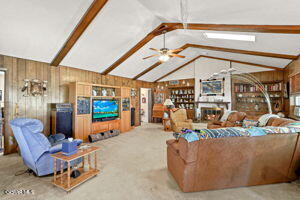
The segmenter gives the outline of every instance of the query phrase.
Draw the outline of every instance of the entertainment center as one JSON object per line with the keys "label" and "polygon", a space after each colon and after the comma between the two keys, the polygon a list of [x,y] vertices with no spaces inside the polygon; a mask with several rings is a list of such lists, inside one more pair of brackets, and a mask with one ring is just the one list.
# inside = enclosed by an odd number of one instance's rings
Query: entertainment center
{"label": "entertainment center", "polygon": [[130,94],[131,88],[125,87],[103,85],[80,82],[74,82],[69,84],[69,101],[73,104],[74,108],[73,121],[73,137],[76,139],[81,139],[86,142],[88,141],[88,136],[91,134],[96,134],[108,131],[115,130],[120,130],[121,133],[126,132],[132,129],[131,122],[131,117],[130,113],[131,105],[131,98]]}

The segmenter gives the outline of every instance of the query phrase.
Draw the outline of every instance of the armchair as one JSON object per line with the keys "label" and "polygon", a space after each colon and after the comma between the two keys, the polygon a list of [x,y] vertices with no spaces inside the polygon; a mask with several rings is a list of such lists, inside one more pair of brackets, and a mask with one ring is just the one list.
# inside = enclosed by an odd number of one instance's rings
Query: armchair
{"label": "armchair", "polygon": [[[43,125],[41,121],[36,119],[18,118],[10,121],[10,125],[19,147],[24,164],[29,168],[34,171],[37,176],[42,176],[47,175],[53,173],[53,159],[51,156],[51,154],[61,151],[62,147],[62,143],[64,140],[64,135],[60,134],[55,135],[48,138],[42,133],[43,129]],[[80,140],[76,140],[78,146],[83,142]],[[57,160],[58,172],[60,169],[60,164]],[[78,160],[72,164],[74,165],[81,161]]]}
{"label": "armchair", "polygon": [[242,112],[231,112],[228,116],[226,120],[224,121],[212,121],[208,123],[207,128],[210,129],[215,129],[219,128],[232,127],[238,126],[240,125],[236,123],[239,122],[243,121],[246,117],[246,113]]}
{"label": "armchair", "polygon": [[179,110],[174,111],[176,110],[171,111],[170,114],[172,130],[175,132],[179,132],[183,129],[185,128],[188,129],[192,129],[192,121],[191,119],[187,119],[187,114],[185,109],[177,109]]}

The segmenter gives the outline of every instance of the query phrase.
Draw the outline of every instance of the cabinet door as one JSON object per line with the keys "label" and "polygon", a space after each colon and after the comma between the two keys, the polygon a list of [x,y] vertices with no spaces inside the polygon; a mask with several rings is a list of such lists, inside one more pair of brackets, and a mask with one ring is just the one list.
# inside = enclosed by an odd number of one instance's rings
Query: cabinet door
{"label": "cabinet door", "polygon": [[91,88],[92,90],[91,86],[87,85],[85,86],[84,87],[84,96],[91,96]]}
{"label": "cabinet door", "polygon": [[83,119],[83,126],[84,128],[83,133],[84,137],[84,141],[87,141],[88,139],[88,137],[91,133],[91,118],[88,114],[87,116],[84,116]]}
{"label": "cabinet door", "polygon": [[85,96],[85,86],[83,85],[78,84],[77,87],[77,96]]}
{"label": "cabinet door", "polygon": [[82,116],[77,116],[75,122],[76,120],[75,128],[76,132],[75,130],[75,139],[79,139],[83,140],[84,138],[84,117]]}
{"label": "cabinet door", "polygon": [[91,95],[91,87],[90,85],[86,85],[78,84],[77,87],[77,96],[83,96],[90,97]]}

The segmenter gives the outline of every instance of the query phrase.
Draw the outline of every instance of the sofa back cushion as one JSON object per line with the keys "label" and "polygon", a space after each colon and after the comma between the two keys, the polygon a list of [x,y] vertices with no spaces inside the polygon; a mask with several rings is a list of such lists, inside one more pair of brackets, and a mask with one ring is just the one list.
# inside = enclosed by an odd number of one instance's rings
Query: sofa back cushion
{"label": "sofa back cushion", "polygon": [[242,121],[245,119],[246,115],[246,113],[242,112],[235,112],[231,113],[228,117],[227,121],[233,122]]}
{"label": "sofa back cushion", "polygon": [[175,111],[171,111],[170,116],[172,120],[177,121],[186,121],[187,119],[187,114],[185,109],[179,109]]}
{"label": "sofa back cushion", "polygon": [[294,120],[285,118],[270,118],[267,124],[267,126],[284,126],[289,124],[290,123],[296,122]]}

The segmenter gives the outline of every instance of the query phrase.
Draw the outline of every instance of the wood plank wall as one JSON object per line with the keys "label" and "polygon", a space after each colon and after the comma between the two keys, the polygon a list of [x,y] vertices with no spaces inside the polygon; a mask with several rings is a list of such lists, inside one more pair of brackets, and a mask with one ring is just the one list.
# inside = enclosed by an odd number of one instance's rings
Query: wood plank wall
{"label": "wood plank wall", "polygon": [[[295,60],[290,63],[286,68],[284,72],[284,81],[285,83],[289,81],[289,77],[292,75],[299,73],[300,73],[300,57],[297,57],[299,58]],[[288,116],[293,117],[294,117],[293,115],[293,111],[291,106],[290,105],[290,101],[289,99],[285,99],[285,109],[288,115]]]}
{"label": "wood plank wall", "polygon": [[[263,72],[259,72],[251,73],[251,75],[252,75],[258,79],[259,81],[264,82],[281,81],[285,80],[284,79],[284,72],[282,71],[265,71]],[[242,80],[233,79],[231,80],[231,84],[232,94],[231,92],[232,98],[232,109],[236,109],[236,98],[234,88],[234,84],[236,83],[240,83],[241,81]],[[283,104],[283,110],[286,114],[286,111],[284,106]],[[284,102],[282,103],[284,104]]]}
{"label": "wood plank wall", "polygon": [[[16,106],[19,106],[19,117],[33,118],[40,119],[43,123],[45,127],[43,132],[48,136],[50,133],[50,103],[63,103],[68,102],[68,97],[69,93],[68,86],[69,82],[79,81],[100,84],[131,87],[136,89],[137,93],[136,97],[132,98],[132,104],[136,109],[136,125],[140,125],[139,116],[139,107],[140,109],[139,98],[140,92],[139,88],[143,87],[148,88],[153,88],[153,83],[141,81],[136,81],[126,78],[108,75],[102,75],[99,73],[68,67],[61,66],[59,67],[50,66],[49,64],[40,62],[7,56],[0,55],[0,67],[8,69],[6,70],[5,98],[5,154],[15,152],[16,148],[16,143],[10,128],[8,122],[16,117]],[[21,91],[24,79],[34,79],[47,80],[48,84],[47,97],[24,97]]]}

